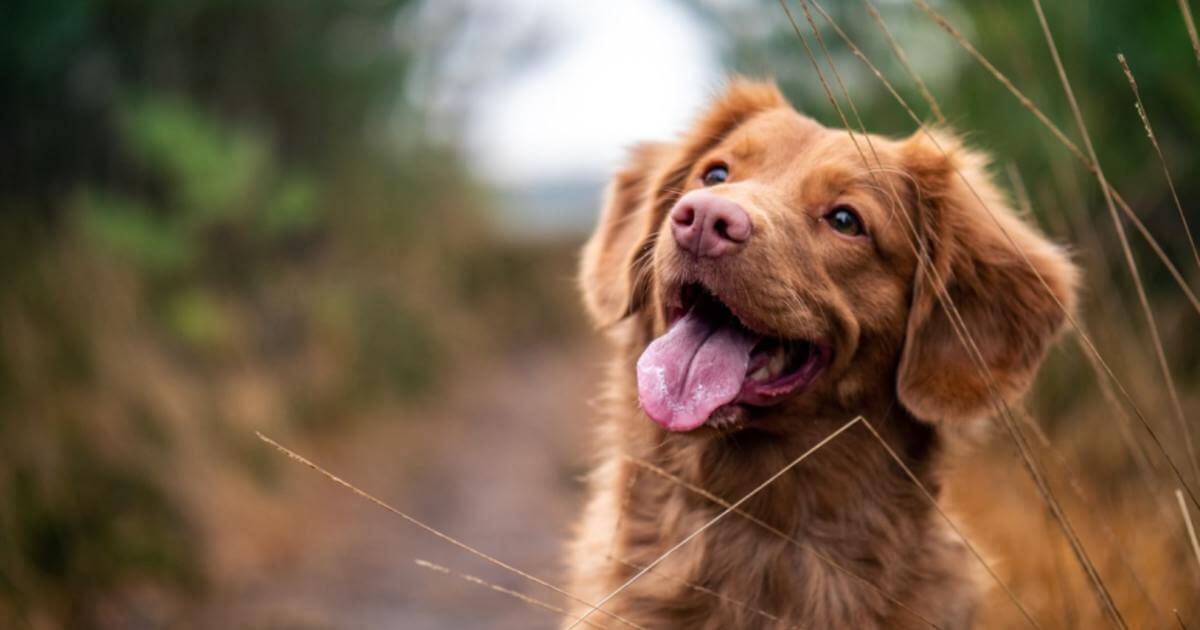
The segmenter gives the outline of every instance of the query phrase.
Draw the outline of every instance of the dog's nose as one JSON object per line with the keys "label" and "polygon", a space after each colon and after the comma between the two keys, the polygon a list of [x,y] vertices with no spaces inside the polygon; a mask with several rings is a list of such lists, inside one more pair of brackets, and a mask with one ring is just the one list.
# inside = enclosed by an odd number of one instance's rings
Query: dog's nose
{"label": "dog's nose", "polygon": [[721,257],[737,250],[749,239],[752,231],[752,222],[747,212],[736,203],[707,191],[700,190],[687,194],[678,201],[670,213],[673,235],[679,246],[697,256],[711,258]]}

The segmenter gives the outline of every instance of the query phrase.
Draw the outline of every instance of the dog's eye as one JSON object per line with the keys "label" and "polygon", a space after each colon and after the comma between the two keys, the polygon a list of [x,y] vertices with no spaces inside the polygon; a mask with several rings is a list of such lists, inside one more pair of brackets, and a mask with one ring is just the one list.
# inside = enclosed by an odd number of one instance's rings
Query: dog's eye
{"label": "dog's eye", "polygon": [[853,210],[846,206],[839,206],[830,211],[825,217],[830,226],[836,231],[847,236],[859,236],[866,233],[861,220]]}
{"label": "dog's eye", "polygon": [[702,180],[705,186],[712,186],[723,183],[728,179],[729,175],[727,166],[722,165],[716,165],[707,169],[702,176]]}

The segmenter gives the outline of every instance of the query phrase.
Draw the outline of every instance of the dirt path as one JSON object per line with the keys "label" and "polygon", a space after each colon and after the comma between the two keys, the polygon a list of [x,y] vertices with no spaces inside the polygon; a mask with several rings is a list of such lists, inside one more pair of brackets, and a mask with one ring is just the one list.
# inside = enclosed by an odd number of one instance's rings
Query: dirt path
{"label": "dirt path", "polygon": [[[472,370],[471,376],[449,386],[441,401],[419,416],[361,424],[332,444],[305,453],[335,473],[444,532],[554,584],[562,584],[561,550],[578,503],[590,399],[600,367],[594,348],[539,348]],[[207,627],[304,628],[506,629],[553,628],[558,620],[554,615],[490,589],[416,566],[419,557],[559,605],[559,596],[478,560],[296,465],[285,476],[286,513],[295,520],[286,534],[291,551],[272,567],[215,593],[202,619]]]}

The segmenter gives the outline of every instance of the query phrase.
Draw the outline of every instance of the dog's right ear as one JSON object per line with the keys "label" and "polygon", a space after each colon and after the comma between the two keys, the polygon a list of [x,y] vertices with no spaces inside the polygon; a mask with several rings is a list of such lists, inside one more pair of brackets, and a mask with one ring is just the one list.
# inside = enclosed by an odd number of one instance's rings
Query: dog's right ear
{"label": "dog's right ear", "polygon": [[647,264],[653,242],[650,237],[654,229],[650,203],[654,181],[672,151],[667,144],[645,143],[634,146],[627,164],[615,177],[607,189],[597,228],[583,249],[579,279],[588,312],[598,327],[612,324],[636,308],[645,287],[637,287],[639,274],[637,264]]}
{"label": "dog's right ear", "polygon": [[917,267],[908,327],[897,380],[898,398],[915,417],[930,422],[983,417],[1023,394],[1031,384],[1049,346],[1063,326],[1075,302],[1079,272],[1066,254],[1033,226],[1025,222],[1008,205],[988,174],[986,155],[965,147],[952,133],[934,132],[932,138],[920,130],[904,145],[905,161],[923,200],[917,213],[929,261]]}

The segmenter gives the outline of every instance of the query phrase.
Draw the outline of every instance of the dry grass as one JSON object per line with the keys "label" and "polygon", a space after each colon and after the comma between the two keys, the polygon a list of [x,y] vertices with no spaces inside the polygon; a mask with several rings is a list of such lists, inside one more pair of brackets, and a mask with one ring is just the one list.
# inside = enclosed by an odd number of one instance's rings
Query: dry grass
{"label": "dry grass", "polygon": [[1196,26],[1187,0],[1178,0],[1182,19],[1191,42],[1198,64],[1200,64],[1200,36],[1198,36]]}
{"label": "dry grass", "polygon": [[[1047,512],[1028,481],[1010,474],[1014,463],[1011,454],[993,450],[954,470],[947,492],[947,503],[970,519],[969,535],[992,554],[1000,570],[1043,628],[1095,628],[1111,624],[1111,618],[1088,593],[1091,589],[1082,572],[1072,569],[1063,539],[1047,520]],[[1097,502],[1068,495],[1065,502],[1100,574],[1104,576],[1115,606],[1120,610],[1125,624],[1136,628],[1165,627],[1171,609],[1187,610],[1193,603],[1194,578],[1181,563],[1180,546],[1173,538],[1178,529],[1159,521],[1156,500],[1132,488],[1108,489]],[[980,628],[1019,627],[1026,624],[996,592],[992,594],[981,615]],[[1106,533],[1106,528],[1115,534],[1115,541]]]}
{"label": "dry grass", "polygon": [[1197,560],[1198,566],[1200,566],[1200,541],[1198,541],[1195,529],[1192,522],[1191,516],[1181,490],[1175,489],[1175,495],[1187,529],[1193,552]]}
{"label": "dry grass", "polygon": [[[1175,384],[1166,356],[1157,321],[1121,220],[1115,208],[1113,192],[1102,170],[1081,110],[1072,88],[1044,13],[1040,0],[1032,0],[1055,66],[1092,164],[1104,196],[1107,208],[1120,241],[1122,252],[1135,286],[1140,306],[1147,321],[1157,360],[1186,449],[1195,480],[1200,480],[1200,465],[1197,461],[1190,428],[1181,406]],[[1186,483],[1181,477],[1180,482],[1186,487]]]}
{"label": "dry grass", "polygon": [[1200,252],[1197,248],[1190,226],[1180,200],[1165,157],[1152,127],[1138,88],[1136,80],[1123,54],[1118,54],[1117,58],[1126,76],[1136,100],[1136,109],[1144,128],[1162,168],[1167,185],[1181,222],[1185,236],[1192,253],[1198,269],[1200,269]]}

